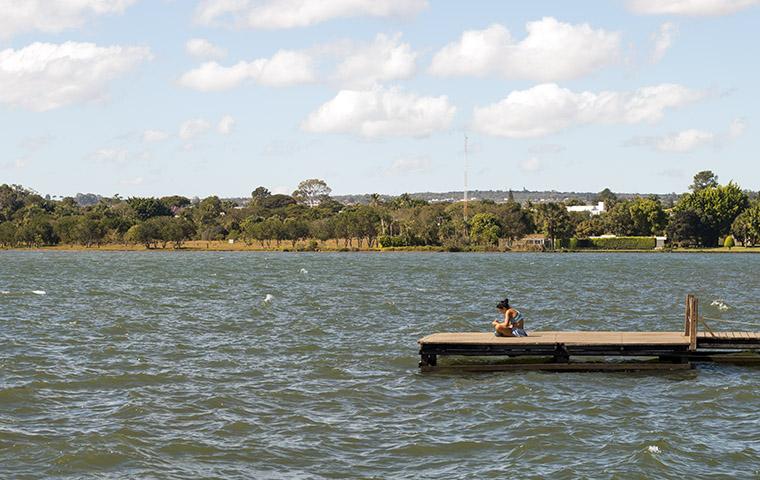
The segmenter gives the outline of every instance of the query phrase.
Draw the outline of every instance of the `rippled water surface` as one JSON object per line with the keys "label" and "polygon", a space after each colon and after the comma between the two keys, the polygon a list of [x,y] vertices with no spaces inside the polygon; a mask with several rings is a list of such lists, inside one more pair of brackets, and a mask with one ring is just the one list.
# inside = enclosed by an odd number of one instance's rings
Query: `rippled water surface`
{"label": "rippled water surface", "polygon": [[[487,330],[495,314],[494,304],[506,293],[526,315],[528,329],[680,330],[685,294],[699,295],[705,315],[724,319],[760,322],[760,255],[605,254],[308,254],[172,252],[21,252],[0,252],[0,478],[542,478],[706,478],[760,478],[760,368],[707,365],[684,374],[570,373],[419,374],[416,339],[436,331]],[[709,305],[716,299],[728,306]]]}

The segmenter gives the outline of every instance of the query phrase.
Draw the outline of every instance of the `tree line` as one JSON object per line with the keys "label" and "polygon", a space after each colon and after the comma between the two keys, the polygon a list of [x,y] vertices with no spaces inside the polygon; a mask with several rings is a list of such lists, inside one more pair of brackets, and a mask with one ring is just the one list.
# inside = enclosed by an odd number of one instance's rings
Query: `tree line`
{"label": "tree line", "polygon": [[255,188],[245,206],[215,196],[192,200],[183,196],[114,198],[99,198],[96,204],[80,205],[72,197],[54,201],[20,185],[0,185],[0,245],[6,247],[80,244],[88,247],[106,244],[141,244],[148,248],[180,248],[188,240],[235,240],[270,248],[319,248],[319,242],[333,242],[336,248],[435,246],[453,250],[507,246],[529,234],[540,233],[554,240],[579,239],[606,234],[625,236],[667,235],[673,245],[711,247],[727,236],[747,246],[760,244],[760,200],[733,182],[721,185],[713,172],[705,171],[697,174],[690,188],[672,207],[664,207],[660,199],[654,196],[621,200],[607,188],[594,199],[605,202],[606,212],[593,216],[586,212],[568,212],[567,206],[584,203],[573,198],[565,202],[519,203],[510,198],[502,204],[488,200],[464,202],[430,203],[407,194],[387,199],[371,194],[368,204],[346,205],[330,197],[331,190],[324,181],[317,179],[304,180],[292,195],[274,194],[264,187]]}

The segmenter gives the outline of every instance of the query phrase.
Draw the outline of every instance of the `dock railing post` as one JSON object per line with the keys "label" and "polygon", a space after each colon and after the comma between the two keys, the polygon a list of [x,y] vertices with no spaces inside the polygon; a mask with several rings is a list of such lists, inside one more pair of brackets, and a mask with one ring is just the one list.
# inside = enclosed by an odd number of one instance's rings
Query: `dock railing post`
{"label": "dock railing post", "polygon": [[690,336],[690,321],[691,317],[690,313],[691,301],[694,295],[688,294],[686,298],[685,312],[684,333],[685,336]]}
{"label": "dock railing post", "polygon": [[689,307],[689,312],[690,316],[689,321],[689,338],[690,342],[689,349],[691,351],[695,351],[697,347],[698,319],[698,300],[695,296],[691,296],[691,301]]}

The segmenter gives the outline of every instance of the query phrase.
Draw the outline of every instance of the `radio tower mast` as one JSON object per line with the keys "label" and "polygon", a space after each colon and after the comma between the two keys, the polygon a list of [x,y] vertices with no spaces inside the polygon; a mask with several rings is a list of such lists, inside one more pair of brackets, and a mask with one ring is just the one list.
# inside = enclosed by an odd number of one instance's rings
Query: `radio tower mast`
{"label": "radio tower mast", "polygon": [[464,203],[463,214],[465,222],[468,220],[468,138],[466,134],[464,136],[464,155],[465,159],[464,180],[464,192],[463,199]]}

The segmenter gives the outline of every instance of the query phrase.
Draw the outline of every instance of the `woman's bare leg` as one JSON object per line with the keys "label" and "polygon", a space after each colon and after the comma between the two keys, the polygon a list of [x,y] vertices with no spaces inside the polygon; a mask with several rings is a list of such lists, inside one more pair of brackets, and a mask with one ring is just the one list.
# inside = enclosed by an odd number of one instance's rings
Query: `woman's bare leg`
{"label": "woman's bare leg", "polygon": [[506,337],[510,337],[514,336],[511,329],[505,325],[498,325],[495,327],[497,332]]}

